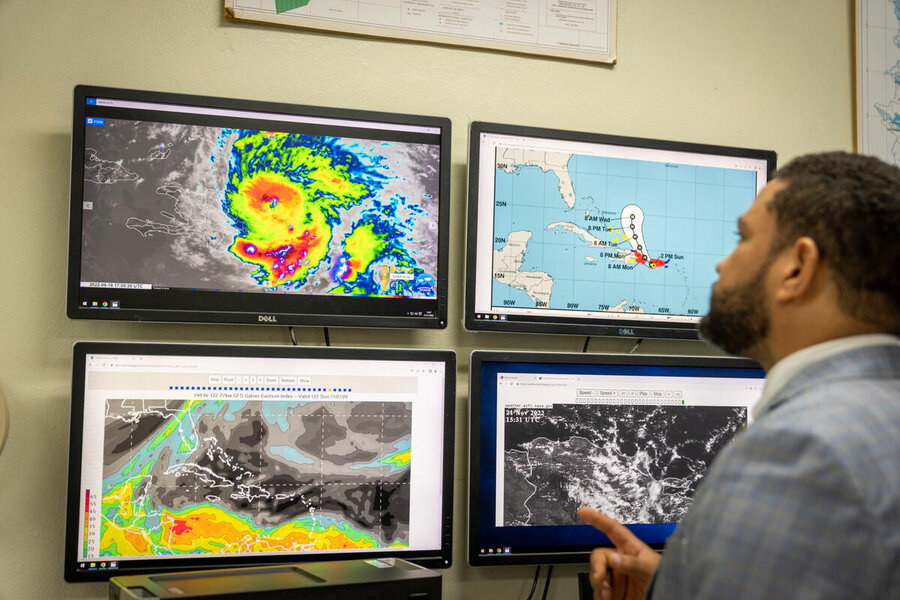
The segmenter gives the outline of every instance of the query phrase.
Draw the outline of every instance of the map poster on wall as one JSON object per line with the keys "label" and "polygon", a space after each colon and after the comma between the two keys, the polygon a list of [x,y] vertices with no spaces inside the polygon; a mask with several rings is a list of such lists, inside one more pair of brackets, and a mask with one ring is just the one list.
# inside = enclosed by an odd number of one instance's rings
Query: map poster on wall
{"label": "map poster on wall", "polygon": [[616,0],[224,0],[225,16],[231,19],[275,24],[361,35],[473,47],[613,64],[616,60]]}
{"label": "map poster on wall", "polygon": [[856,124],[858,152],[873,155],[900,167],[900,0],[856,0],[855,8],[856,62]]}

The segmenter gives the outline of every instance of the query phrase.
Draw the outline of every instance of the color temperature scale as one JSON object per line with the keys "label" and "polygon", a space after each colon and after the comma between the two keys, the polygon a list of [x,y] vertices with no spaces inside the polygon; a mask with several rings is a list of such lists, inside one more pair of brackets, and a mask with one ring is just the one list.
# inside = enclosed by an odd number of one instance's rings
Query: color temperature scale
{"label": "color temperature scale", "polygon": [[98,549],[99,521],[98,523],[100,509],[99,505],[100,497],[92,494],[90,489],[85,489],[85,500],[84,527],[83,537],[84,538],[82,559],[87,560],[98,557],[99,553]]}

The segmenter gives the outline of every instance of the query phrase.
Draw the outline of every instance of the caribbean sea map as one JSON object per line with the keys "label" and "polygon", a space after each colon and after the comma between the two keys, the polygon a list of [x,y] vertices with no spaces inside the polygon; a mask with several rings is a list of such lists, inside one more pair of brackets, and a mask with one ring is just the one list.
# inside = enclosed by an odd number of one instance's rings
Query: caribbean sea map
{"label": "caribbean sea map", "polygon": [[591,506],[624,523],[677,523],[688,507],[694,492],[718,452],[747,421],[747,408],[740,407],[555,404],[552,408],[506,408],[505,414],[503,526],[582,525],[577,513],[578,506]]}
{"label": "caribbean sea map", "polygon": [[111,400],[106,402],[100,556],[163,556],[223,553],[336,551],[345,549],[403,547],[409,546],[411,403],[391,402],[311,401]]}
{"label": "caribbean sea map", "polygon": [[495,158],[495,204],[494,209],[491,307],[503,308],[696,316],[708,313],[709,291],[716,278],[715,265],[736,246],[735,221],[756,197],[756,175],[751,171],[555,152],[499,148]]}
{"label": "caribbean sea map", "polygon": [[439,170],[439,149],[436,145],[128,120],[94,118],[86,125],[82,265],[83,282],[151,284],[155,287],[242,292],[264,292],[436,298]]}

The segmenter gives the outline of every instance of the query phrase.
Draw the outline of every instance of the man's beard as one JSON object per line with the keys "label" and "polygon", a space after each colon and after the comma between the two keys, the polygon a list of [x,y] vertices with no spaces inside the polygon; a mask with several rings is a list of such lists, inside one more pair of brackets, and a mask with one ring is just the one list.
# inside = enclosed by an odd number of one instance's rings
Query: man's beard
{"label": "man's beard", "polygon": [[756,275],[746,282],[725,290],[712,290],[709,313],[702,318],[698,325],[698,330],[701,338],[717,346],[729,354],[746,356],[747,351],[753,349],[769,332],[769,319],[765,309],[765,298],[763,290],[765,274],[768,270],[768,264],[763,264]]}

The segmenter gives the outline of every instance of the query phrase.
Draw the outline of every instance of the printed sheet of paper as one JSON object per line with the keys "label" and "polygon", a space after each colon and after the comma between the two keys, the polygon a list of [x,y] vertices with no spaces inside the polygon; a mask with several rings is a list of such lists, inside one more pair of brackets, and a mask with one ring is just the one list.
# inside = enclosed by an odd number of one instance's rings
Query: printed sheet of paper
{"label": "printed sheet of paper", "polygon": [[228,18],[363,35],[484,48],[605,63],[615,63],[616,0],[225,0],[225,13]]}
{"label": "printed sheet of paper", "polygon": [[856,34],[857,56],[856,72],[857,100],[856,111],[858,149],[860,153],[876,156],[896,166],[900,166],[900,0],[856,0]]}

